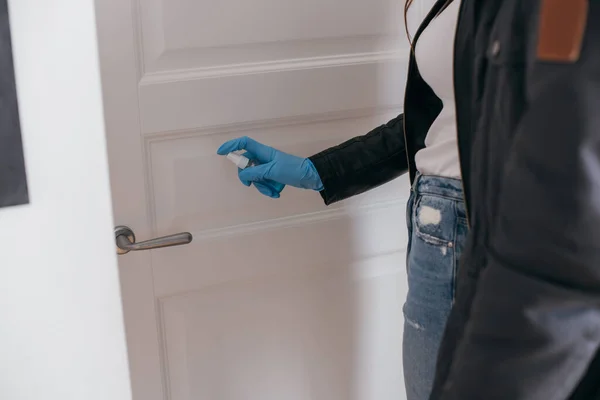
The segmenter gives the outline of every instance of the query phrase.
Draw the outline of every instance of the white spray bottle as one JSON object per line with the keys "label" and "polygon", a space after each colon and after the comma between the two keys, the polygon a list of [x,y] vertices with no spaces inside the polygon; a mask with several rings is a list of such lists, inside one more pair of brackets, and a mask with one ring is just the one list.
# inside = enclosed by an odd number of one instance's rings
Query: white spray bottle
{"label": "white spray bottle", "polygon": [[243,155],[232,152],[227,154],[226,158],[236,165],[239,168],[243,170],[244,169],[249,167],[256,166],[260,164],[258,161],[254,160],[248,158]]}
{"label": "white spray bottle", "polygon": [[[251,167],[256,166],[261,164],[259,161],[249,158],[243,155],[237,153],[231,152],[225,157],[242,170]],[[279,193],[282,191],[285,186],[285,184],[273,181],[267,182],[261,182],[263,188],[262,193],[270,197],[277,198],[279,197]],[[269,187],[273,194],[268,194],[264,192],[264,187]]]}

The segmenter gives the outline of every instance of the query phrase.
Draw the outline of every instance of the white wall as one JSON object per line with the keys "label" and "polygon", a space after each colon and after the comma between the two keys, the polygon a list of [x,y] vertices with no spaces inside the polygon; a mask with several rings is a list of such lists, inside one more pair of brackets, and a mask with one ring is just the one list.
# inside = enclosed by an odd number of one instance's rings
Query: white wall
{"label": "white wall", "polygon": [[0,210],[0,398],[6,400],[126,400],[130,394],[116,261],[114,255],[108,180],[92,0],[10,0],[9,4],[23,135],[31,203],[25,206]]}

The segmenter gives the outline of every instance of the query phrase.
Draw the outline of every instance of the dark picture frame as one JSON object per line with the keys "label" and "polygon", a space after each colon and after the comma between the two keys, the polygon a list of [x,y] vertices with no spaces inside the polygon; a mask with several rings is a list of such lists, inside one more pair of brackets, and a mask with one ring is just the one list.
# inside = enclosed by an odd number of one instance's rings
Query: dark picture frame
{"label": "dark picture frame", "polygon": [[29,204],[29,197],[21,133],[21,128],[16,88],[11,36],[10,30],[7,0],[0,0],[0,207],[5,207],[25,204]]}

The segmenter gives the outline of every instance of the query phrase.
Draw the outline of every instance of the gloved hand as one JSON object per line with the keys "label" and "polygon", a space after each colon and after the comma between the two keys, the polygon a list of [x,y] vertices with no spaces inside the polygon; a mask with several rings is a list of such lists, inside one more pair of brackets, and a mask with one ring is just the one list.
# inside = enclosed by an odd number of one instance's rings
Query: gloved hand
{"label": "gloved hand", "polygon": [[319,191],[323,189],[323,185],[316,169],[309,159],[294,156],[264,145],[248,137],[242,137],[225,143],[216,151],[220,155],[226,155],[232,151],[245,150],[244,156],[261,164],[238,171],[238,175],[243,184],[249,186],[253,183],[262,194],[274,198],[278,198],[285,185],[306,189],[310,189]]}

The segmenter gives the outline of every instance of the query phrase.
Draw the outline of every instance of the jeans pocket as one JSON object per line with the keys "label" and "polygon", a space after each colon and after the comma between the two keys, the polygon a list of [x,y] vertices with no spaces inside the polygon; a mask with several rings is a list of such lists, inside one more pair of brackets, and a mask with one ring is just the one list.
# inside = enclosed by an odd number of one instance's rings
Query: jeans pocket
{"label": "jeans pocket", "polygon": [[446,246],[454,241],[454,228],[456,224],[456,218],[454,210],[454,201],[442,197],[424,194],[417,197],[414,203],[413,222],[413,232],[426,243],[436,246]]}

